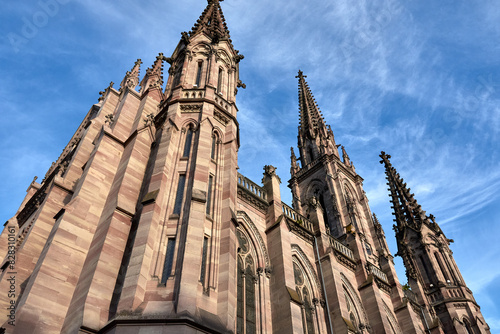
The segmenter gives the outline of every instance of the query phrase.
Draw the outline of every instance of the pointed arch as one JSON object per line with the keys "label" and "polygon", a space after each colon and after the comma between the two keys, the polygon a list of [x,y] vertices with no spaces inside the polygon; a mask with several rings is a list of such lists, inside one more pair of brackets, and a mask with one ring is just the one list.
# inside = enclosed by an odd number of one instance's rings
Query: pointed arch
{"label": "pointed arch", "polygon": [[345,275],[342,273],[340,273],[344,288],[349,294],[357,308],[359,315],[359,317],[363,320],[365,324],[368,324],[368,318],[366,312],[364,308],[361,300],[356,291]]}
{"label": "pointed arch", "polygon": [[403,333],[396,318],[384,300],[382,300],[385,312],[390,325],[392,330],[394,333],[395,334],[401,334]]}
{"label": "pointed arch", "polygon": [[316,334],[315,322],[318,324],[318,315],[314,306],[314,300],[318,300],[315,296],[314,289],[311,278],[303,262],[298,257],[296,252],[292,257],[293,269],[294,275],[295,289],[300,299],[302,305],[301,306],[302,326],[305,334]]}
{"label": "pointed arch", "polygon": [[267,249],[264,241],[257,228],[253,222],[247,214],[243,211],[237,211],[237,217],[242,224],[245,228],[253,242],[257,251],[259,267],[270,268],[270,261]]}
{"label": "pointed arch", "polygon": [[315,283],[314,284],[316,290],[316,294],[318,297],[322,297],[322,292],[321,285],[315,270],[313,266],[309,260],[307,256],[300,247],[296,244],[291,244],[292,250],[292,254],[297,256],[299,260],[303,265],[306,270],[307,275],[311,278],[311,281]]}

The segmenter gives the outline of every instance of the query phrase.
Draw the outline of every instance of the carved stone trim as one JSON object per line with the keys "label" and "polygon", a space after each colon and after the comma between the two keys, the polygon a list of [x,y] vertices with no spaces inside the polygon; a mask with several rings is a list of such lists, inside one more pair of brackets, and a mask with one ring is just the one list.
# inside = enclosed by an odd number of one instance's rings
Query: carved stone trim
{"label": "carved stone trim", "polygon": [[181,113],[192,113],[201,112],[202,104],[181,104],[180,107]]}
{"label": "carved stone trim", "polygon": [[267,212],[268,205],[255,195],[243,188],[239,186],[237,191],[238,197],[239,197],[245,200],[250,204],[262,212],[265,213]]}
{"label": "carved stone trim", "polygon": [[291,246],[294,251],[296,252],[299,258],[306,267],[313,279],[317,289],[319,295],[323,297],[324,299],[323,292],[318,277],[314,268],[307,256],[300,247],[296,244],[292,244]]}
{"label": "carved stone trim", "polygon": [[229,123],[229,118],[223,115],[223,113],[217,110],[214,110],[214,119],[215,119],[219,122],[225,126]]}
{"label": "carved stone trim", "polygon": [[266,246],[264,241],[256,226],[255,225],[248,215],[243,211],[237,211],[237,217],[241,218],[245,226],[249,232],[253,232],[251,234],[257,241],[264,258],[266,268],[270,268],[270,261]]}
{"label": "carved stone trim", "polygon": [[283,215],[283,217],[290,231],[306,241],[307,242],[311,244],[315,243],[314,242],[314,236],[308,231],[304,228],[287,217]]}
{"label": "carved stone trim", "polygon": [[342,273],[340,273],[342,281],[344,284],[344,286],[348,291],[352,297],[353,298],[355,298],[355,302],[357,303],[358,308],[361,312],[363,316],[364,320],[365,323],[368,324],[368,318],[360,298],[356,292],[356,291],[345,275]]}

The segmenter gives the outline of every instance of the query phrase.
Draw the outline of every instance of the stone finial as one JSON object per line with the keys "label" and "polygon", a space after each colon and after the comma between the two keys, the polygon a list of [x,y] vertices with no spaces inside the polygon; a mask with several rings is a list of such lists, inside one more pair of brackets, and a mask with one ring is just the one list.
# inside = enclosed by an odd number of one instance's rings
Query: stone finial
{"label": "stone finial", "polygon": [[142,60],[138,58],[130,72],[128,70],[125,76],[120,85],[120,90],[126,87],[130,89],[135,89],[139,82],[139,77],[140,65],[142,64]]}
{"label": "stone finial", "polygon": [[110,113],[105,116],[105,124],[112,125],[114,121],[114,117],[113,114]]}
{"label": "stone finial", "polygon": [[277,179],[280,184],[281,182],[281,181],[280,177],[276,174],[276,170],[277,168],[271,165],[265,165],[263,169],[264,169],[264,176],[262,182],[265,183],[265,179],[269,177],[272,178],[274,178],[273,177]]}
{"label": "stone finial", "polygon": [[155,115],[152,113],[145,115],[144,122],[146,127],[153,124],[154,122]]}
{"label": "stone finial", "polygon": [[291,165],[290,172],[292,176],[300,170],[300,168],[298,164],[297,159],[294,152],[293,147],[291,147]]}

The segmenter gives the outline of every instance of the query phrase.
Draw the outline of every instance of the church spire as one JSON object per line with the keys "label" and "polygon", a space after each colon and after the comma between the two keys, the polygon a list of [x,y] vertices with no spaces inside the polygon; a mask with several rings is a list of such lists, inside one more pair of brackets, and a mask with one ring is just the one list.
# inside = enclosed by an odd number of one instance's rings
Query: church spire
{"label": "church spire", "polygon": [[380,163],[385,165],[386,175],[388,182],[391,200],[393,207],[398,229],[401,229],[405,227],[410,227],[418,231],[420,229],[422,222],[427,221],[429,217],[426,217],[425,213],[412,194],[403,179],[392,165],[389,160],[391,156],[382,151],[380,155],[382,159]]}
{"label": "church spire", "polygon": [[309,136],[311,138],[315,138],[320,128],[325,127],[325,123],[322,115],[319,109],[312,93],[305,79],[307,76],[303,75],[303,72],[299,70],[297,78],[299,78],[299,103],[300,125],[299,131],[301,134]]}
{"label": "church spire", "polygon": [[299,107],[299,114],[300,120],[298,132],[298,145],[301,156],[302,168],[325,154],[333,154],[339,158],[339,154],[337,148],[331,128],[326,124],[312,93],[305,79],[306,77],[300,69],[296,78],[300,79],[298,83]]}
{"label": "church spire", "polygon": [[126,73],[126,74],[120,85],[120,89],[121,91],[124,87],[128,87],[131,89],[135,89],[139,82],[139,76],[140,66],[142,63],[141,59],[137,59],[132,69]]}
{"label": "church spire", "polygon": [[427,217],[426,213],[418,203],[410,189],[396,170],[392,165],[389,160],[391,156],[382,151],[380,155],[382,159],[380,163],[385,165],[386,175],[388,182],[392,206],[394,213],[397,226],[395,226],[397,239],[399,233],[404,233],[404,230],[408,227],[416,231],[420,231],[422,227],[422,224],[425,224],[434,231],[439,234],[443,233],[432,214]]}
{"label": "church spire", "polygon": [[230,36],[220,4],[220,0],[208,0],[207,6],[191,30],[188,36],[193,36],[199,33],[203,32],[209,36],[212,40],[212,41],[216,43],[220,40],[230,40]]}
{"label": "church spire", "polygon": [[149,89],[159,89],[161,93],[163,82],[163,61],[167,58],[160,52],[156,59],[151,68],[148,68],[144,77],[140,84],[140,93],[142,94]]}

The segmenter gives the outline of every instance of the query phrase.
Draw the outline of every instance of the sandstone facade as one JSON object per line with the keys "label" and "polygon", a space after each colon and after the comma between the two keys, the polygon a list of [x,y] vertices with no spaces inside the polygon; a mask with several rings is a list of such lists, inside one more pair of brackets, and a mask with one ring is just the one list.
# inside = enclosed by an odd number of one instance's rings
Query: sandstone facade
{"label": "sandstone facade", "polygon": [[[139,59],[117,88],[111,83],[90,110],[57,161],[51,167],[40,184],[34,179],[18,212],[7,224],[0,238],[1,262],[0,291],[16,290],[14,296],[0,295],[1,322],[8,333],[379,333],[490,333],[488,328],[450,253],[449,241],[431,216],[426,216],[391,165],[386,154],[381,154],[387,173],[396,215],[399,252],[408,268],[409,287],[400,286],[381,226],[370,210],[362,182],[343,146],[340,153],[332,131],[325,123],[302,72],[298,71],[300,122],[298,138],[299,158],[292,148],[290,189],[293,195],[292,207],[281,201],[281,181],[273,166],[265,166],[261,186],[238,173],[239,124],[237,120],[236,93],[244,85],[239,79],[239,63],[243,57],[233,46],[218,0],[211,0],[191,31],[184,35],[170,58],[160,53],[141,79]],[[165,85],[162,66],[170,64]],[[11,311],[15,316],[15,326],[9,323]]]}

